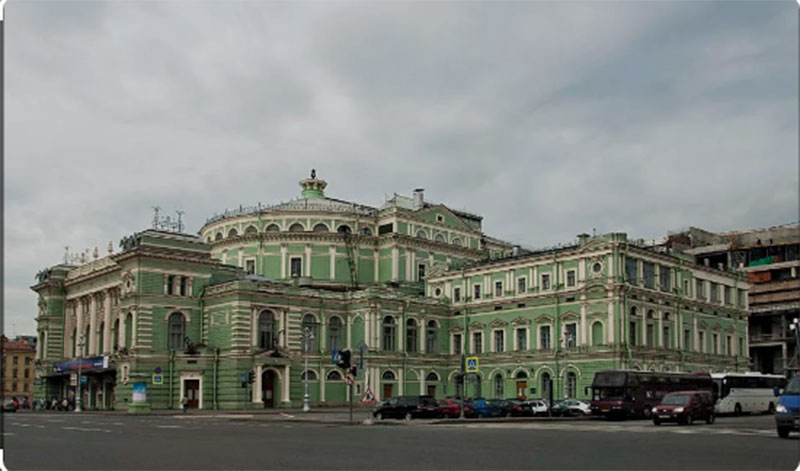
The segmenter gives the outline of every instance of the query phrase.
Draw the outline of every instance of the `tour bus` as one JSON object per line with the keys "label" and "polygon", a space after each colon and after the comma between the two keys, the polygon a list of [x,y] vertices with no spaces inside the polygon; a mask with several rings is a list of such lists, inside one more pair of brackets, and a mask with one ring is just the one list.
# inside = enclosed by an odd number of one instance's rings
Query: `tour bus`
{"label": "tour bus", "polygon": [[773,413],[775,409],[775,398],[773,392],[775,387],[783,389],[786,384],[786,378],[780,375],[770,375],[753,372],[745,373],[715,373],[711,375],[714,382],[714,391],[717,397],[715,408],[717,414],[731,413],[739,416],[742,412],[755,412],[760,413],[764,412]]}
{"label": "tour bus", "polygon": [[713,382],[711,376],[706,372],[683,373],[653,372],[630,370],[610,370],[597,372],[594,377],[591,388],[592,392],[591,410],[593,415],[604,416],[608,418],[631,418],[638,417],[651,418],[652,408],[659,404],[665,394],[676,391],[707,391],[713,393]]}

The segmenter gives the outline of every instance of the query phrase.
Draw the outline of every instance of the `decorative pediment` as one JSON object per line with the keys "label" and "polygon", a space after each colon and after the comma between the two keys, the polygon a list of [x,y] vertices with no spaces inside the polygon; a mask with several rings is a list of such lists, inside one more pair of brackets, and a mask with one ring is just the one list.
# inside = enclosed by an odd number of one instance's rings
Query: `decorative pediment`
{"label": "decorative pediment", "polygon": [[565,321],[573,321],[578,319],[579,317],[578,315],[572,312],[568,312],[562,316],[562,320]]}
{"label": "decorative pediment", "polygon": [[698,328],[707,328],[707,323],[705,321],[701,320],[699,321],[698,322]]}
{"label": "decorative pediment", "polygon": [[721,330],[721,326],[720,328],[719,324],[715,324],[712,328],[711,330],[717,332],[719,332]]}
{"label": "decorative pediment", "polygon": [[504,327],[508,325],[508,322],[500,319],[494,319],[490,324],[490,326],[494,328],[499,327]]}
{"label": "decorative pediment", "polygon": [[480,322],[474,322],[470,324],[469,327],[472,330],[478,330],[485,329],[486,325]]}
{"label": "decorative pediment", "polygon": [[512,322],[513,324],[518,325],[528,325],[532,322],[531,321],[530,319],[521,317],[516,317]]}
{"label": "decorative pediment", "polygon": [[735,328],[734,330],[733,326],[729,325],[724,330],[725,332],[733,334],[734,332],[735,334]]}
{"label": "decorative pediment", "polygon": [[589,294],[600,293],[604,293],[606,290],[606,285],[602,281],[596,280],[587,281],[584,290]]}
{"label": "decorative pediment", "polygon": [[463,329],[462,327],[458,325],[454,325],[449,328],[449,331],[452,333],[459,333],[463,331]]}
{"label": "decorative pediment", "polygon": [[538,323],[552,323],[554,318],[549,315],[542,315],[538,317],[534,320]]}

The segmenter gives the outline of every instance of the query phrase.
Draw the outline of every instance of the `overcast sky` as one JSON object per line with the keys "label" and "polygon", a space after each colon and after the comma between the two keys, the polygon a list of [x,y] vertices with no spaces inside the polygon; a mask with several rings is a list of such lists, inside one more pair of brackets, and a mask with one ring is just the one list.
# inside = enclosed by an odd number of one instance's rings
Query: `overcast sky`
{"label": "overcast sky", "polygon": [[689,225],[715,230],[762,227],[798,221],[797,3],[793,2],[457,2],[367,3],[345,2],[53,2],[12,0],[6,5],[5,333],[35,334],[36,295],[29,289],[38,270],[61,262],[67,244],[74,251],[107,244],[150,225],[153,204],[168,212],[183,208],[188,232],[196,232],[213,213],[237,206],[284,201],[299,196],[298,182],[313,166],[328,183],[327,195],[371,205],[381,205],[385,196],[424,187],[427,200],[483,214],[485,233],[534,247],[572,241],[577,233],[623,231],[634,237],[652,238]]}

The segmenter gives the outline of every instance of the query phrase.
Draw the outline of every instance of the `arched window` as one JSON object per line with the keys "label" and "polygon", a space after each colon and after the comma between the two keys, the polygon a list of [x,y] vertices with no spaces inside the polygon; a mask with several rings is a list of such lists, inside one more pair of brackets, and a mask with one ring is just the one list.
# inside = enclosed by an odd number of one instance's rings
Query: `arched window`
{"label": "arched window", "polygon": [[502,399],[504,392],[504,381],[502,375],[498,373],[494,379],[494,394],[496,399]]}
{"label": "arched window", "polygon": [[394,372],[390,370],[385,370],[382,375],[382,379],[385,381],[395,381],[396,379]]}
{"label": "arched window", "polygon": [[445,239],[441,234],[437,234],[435,237],[435,241],[441,243],[445,243]]}
{"label": "arched window", "polygon": [[665,312],[664,314],[663,312],[664,321],[668,322],[669,320],[670,322],[670,314],[669,312]]}
{"label": "arched window", "polygon": [[570,371],[566,375],[566,397],[571,398],[575,398],[577,389],[577,377],[575,373]]}
{"label": "arched window", "polygon": [[362,227],[360,233],[361,231],[361,235],[368,236],[372,236],[372,232],[369,227]]}
{"label": "arched window", "polygon": [[417,344],[418,346],[417,337],[417,322],[413,319],[408,319],[406,327],[406,351],[414,353],[418,351]]}
{"label": "arched window", "polygon": [[215,241],[218,241],[223,239],[223,234],[221,232],[217,232],[215,236]]}
{"label": "arched window", "polygon": [[327,375],[327,380],[330,381],[341,381],[342,377],[340,372],[336,370],[331,370]]}
{"label": "arched window", "polygon": [[419,230],[418,232],[417,230],[416,236],[417,238],[426,239],[427,239],[427,235],[426,234],[423,230]]}
{"label": "arched window", "polygon": [[383,333],[382,337],[383,343],[383,351],[395,351],[395,339],[396,337],[394,319],[390,316],[385,316],[383,320]]}
{"label": "arched window", "polygon": [[273,312],[268,310],[264,310],[259,314],[258,321],[258,347],[261,349],[273,349],[275,343],[275,320]]}
{"label": "arched window", "polygon": [[348,234],[352,233],[352,231],[350,227],[346,225],[341,225],[337,228],[337,232],[339,233]]}
{"label": "arched window", "polygon": [[438,376],[435,372],[431,372],[427,374],[426,378],[426,382],[437,382],[439,381],[439,377]]}
{"label": "arched window", "polygon": [[526,372],[524,371],[518,371],[515,376],[517,380],[518,379],[527,379],[528,376]]}
{"label": "arched window", "polygon": [[313,352],[318,351],[317,344],[318,346],[318,338],[316,330],[316,320],[312,314],[307,314],[303,317],[302,324],[302,331],[304,340],[305,352]]}
{"label": "arched window", "polygon": [[654,311],[652,310],[648,310],[646,316],[647,319],[650,320],[654,318]]}
{"label": "arched window", "polygon": [[302,224],[299,223],[295,223],[291,225],[289,229],[290,232],[303,232],[304,230],[304,228]]}
{"label": "arched window", "polygon": [[329,319],[328,324],[328,341],[327,346],[330,351],[339,350],[342,346],[342,322],[341,318],[334,316]]}
{"label": "arched window", "polygon": [[98,333],[98,345],[97,349],[100,353],[104,351],[104,322],[101,322],[99,326]]}
{"label": "arched window", "polygon": [[269,224],[266,228],[266,232],[280,232],[280,227],[276,224]]}
{"label": "arched window", "polygon": [[232,228],[228,233],[228,237],[235,237],[238,235],[238,231],[234,228]]}
{"label": "arched window", "polygon": [[212,241],[212,237],[210,236],[208,236],[206,240],[207,240],[207,243],[211,243]]}
{"label": "arched window", "polygon": [[438,353],[438,327],[435,320],[431,320],[427,322],[426,339],[426,353]]}
{"label": "arched window", "polygon": [[638,316],[638,310],[636,306],[632,306],[630,309],[630,315],[631,317],[635,317]]}
{"label": "arched window", "polygon": [[454,238],[453,238],[451,243],[454,245],[458,246],[462,246],[462,242],[460,238],[456,237]]}
{"label": "arched window", "polygon": [[603,345],[603,324],[599,321],[597,321],[592,324],[591,333],[592,331],[592,346]]}
{"label": "arched window", "polygon": [[112,332],[112,351],[116,352],[119,348],[119,328],[120,322],[118,318],[114,322]]}
{"label": "arched window", "polygon": [[133,318],[132,313],[127,313],[125,320],[125,332],[124,347],[128,348],[132,347],[132,322]]}
{"label": "arched window", "polygon": [[244,234],[248,236],[255,235],[258,233],[258,229],[254,226],[251,225],[247,227]]}
{"label": "arched window", "polygon": [[169,324],[168,350],[179,350],[184,346],[185,330],[185,318],[180,312],[174,312],[169,317],[168,325]]}
{"label": "arched window", "polygon": [[307,379],[310,381],[316,381],[317,379],[317,375],[315,371],[313,370],[307,370],[302,373],[301,374],[301,380],[303,380]]}
{"label": "arched window", "polygon": [[548,401],[552,385],[551,376],[548,372],[543,372],[541,378],[541,384],[542,398]]}
{"label": "arched window", "polygon": [[325,224],[321,223],[317,223],[313,228],[313,232],[328,232],[328,228]]}

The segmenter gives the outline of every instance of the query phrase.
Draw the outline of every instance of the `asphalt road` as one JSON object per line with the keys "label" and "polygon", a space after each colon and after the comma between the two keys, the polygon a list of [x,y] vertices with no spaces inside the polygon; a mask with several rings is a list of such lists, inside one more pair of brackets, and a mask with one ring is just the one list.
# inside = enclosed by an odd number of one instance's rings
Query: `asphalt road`
{"label": "asphalt road", "polygon": [[689,427],[670,425],[656,427],[645,421],[617,422],[594,421],[455,424],[435,425],[419,421],[408,423],[387,420],[385,425],[359,426],[298,422],[287,416],[170,416],[82,415],[63,413],[59,414],[6,414],[5,419],[5,464],[9,470],[44,469],[157,469],[162,470],[249,469],[426,469],[449,470],[512,469],[795,469],[800,459],[800,441],[795,434],[789,440],[776,437],[771,416],[718,418],[715,425],[697,424]]}

